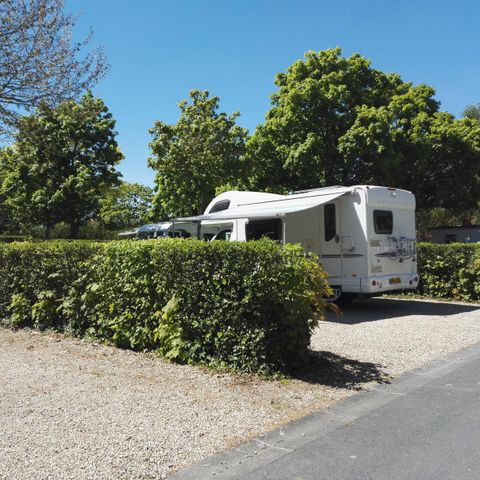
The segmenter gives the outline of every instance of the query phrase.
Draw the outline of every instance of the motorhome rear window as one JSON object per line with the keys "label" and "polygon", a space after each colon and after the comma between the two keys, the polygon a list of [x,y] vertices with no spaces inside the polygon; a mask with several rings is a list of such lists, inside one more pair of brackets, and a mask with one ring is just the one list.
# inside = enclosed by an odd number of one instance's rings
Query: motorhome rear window
{"label": "motorhome rear window", "polygon": [[392,211],[382,210],[374,210],[373,214],[374,220],[374,228],[376,234],[391,234],[393,230],[393,215]]}
{"label": "motorhome rear window", "polygon": [[264,237],[280,241],[282,238],[282,221],[279,219],[272,219],[270,220],[265,220],[251,221],[247,224],[246,229],[246,236],[247,240],[258,240]]}
{"label": "motorhome rear window", "polygon": [[230,204],[230,200],[223,200],[214,204],[209,213],[213,213],[221,211],[226,210],[228,209]]}
{"label": "motorhome rear window", "polygon": [[335,204],[328,204],[324,206],[324,223],[325,241],[329,241],[333,239],[336,235],[336,213]]}

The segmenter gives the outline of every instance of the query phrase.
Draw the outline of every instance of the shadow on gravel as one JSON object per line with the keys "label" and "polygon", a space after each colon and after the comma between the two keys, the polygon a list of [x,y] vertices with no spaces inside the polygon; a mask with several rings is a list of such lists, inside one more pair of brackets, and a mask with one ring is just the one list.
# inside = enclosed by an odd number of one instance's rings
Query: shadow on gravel
{"label": "shadow on gravel", "polygon": [[409,300],[386,298],[374,298],[372,299],[360,300],[339,305],[344,315],[337,316],[331,312],[327,316],[326,321],[345,324],[354,324],[414,315],[437,316],[447,316],[476,311],[480,312],[480,305],[467,305],[448,303],[432,302],[421,300]]}
{"label": "shadow on gravel", "polygon": [[388,383],[391,377],[384,372],[381,365],[368,362],[363,362],[343,357],[331,352],[323,351],[311,351],[310,358],[307,366],[292,375],[293,378],[309,383],[318,384],[339,388],[345,388],[355,390],[361,390],[363,384],[374,381],[378,383]]}

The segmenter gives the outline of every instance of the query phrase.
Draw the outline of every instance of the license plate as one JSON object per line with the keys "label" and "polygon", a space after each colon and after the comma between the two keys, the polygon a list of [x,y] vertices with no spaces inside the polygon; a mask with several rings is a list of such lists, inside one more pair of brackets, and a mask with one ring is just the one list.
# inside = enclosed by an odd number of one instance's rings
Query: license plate
{"label": "license plate", "polygon": [[397,284],[401,283],[401,278],[397,277],[393,278],[390,278],[389,281],[390,284]]}

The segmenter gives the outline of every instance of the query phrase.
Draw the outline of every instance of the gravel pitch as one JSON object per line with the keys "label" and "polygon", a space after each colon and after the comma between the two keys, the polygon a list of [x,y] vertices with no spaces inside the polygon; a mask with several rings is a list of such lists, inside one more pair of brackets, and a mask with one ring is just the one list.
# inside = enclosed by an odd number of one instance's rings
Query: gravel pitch
{"label": "gravel pitch", "polygon": [[25,330],[16,332],[0,328],[0,479],[159,479],[178,469],[314,410],[323,408],[361,388],[419,366],[453,351],[480,341],[480,306],[386,299],[377,299],[345,305],[343,317],[331,316],[318,327],[312,339],[312,348],[318,352],[317,366],[300,378],[286,382],[261,380],[255,377],[216,373],[195,367],[170,364],[150,354],[140,354],[55,335],[47,335]]}

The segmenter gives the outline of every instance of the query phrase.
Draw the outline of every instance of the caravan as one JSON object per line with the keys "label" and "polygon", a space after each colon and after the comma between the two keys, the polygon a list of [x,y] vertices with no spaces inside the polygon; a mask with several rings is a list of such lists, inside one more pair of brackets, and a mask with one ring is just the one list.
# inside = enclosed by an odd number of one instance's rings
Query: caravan
{"label": "caravan", "polygon": [[216,232],[212,240],[248,241],[267,237],[283,243],[300,243],[305,252],[317,254],[330,277],[329,281],[334,290],[335,297],[358,298],[378,295],[388,291],[415,289],[418,285],[415,221],[415,197],[411,192],[393,188],[360,185],[348,187],[338,186],[299,191],[289,195],[283,195],[255,192],[226,192],[216,197],[207,207],[204,214],[199,216],[175,219],[175,223],[197,224],[197,236],[202,239],[202,229]]}

